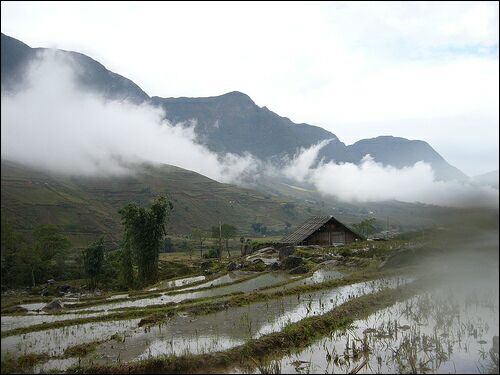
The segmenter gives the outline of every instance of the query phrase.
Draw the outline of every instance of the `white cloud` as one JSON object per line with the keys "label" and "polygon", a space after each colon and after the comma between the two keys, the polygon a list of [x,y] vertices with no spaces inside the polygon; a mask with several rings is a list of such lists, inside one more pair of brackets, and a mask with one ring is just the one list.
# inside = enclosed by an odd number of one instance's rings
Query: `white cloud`
{"label": "white cloud", "polygon": [[332,140],[324,140],[308,148],[300,148],[294,157],[286,165],[282,170],[282,172],[286,177],[293,178],[302,183],[308,176],[311,172],[311,168],[316,161],[318,156],[319,151]]}
{"label": "white cloud", "polygon": [[[114,71],[134,80],[150,95],[169,96],[212,96],[235,90],[247,93],[259,104],[293,120],[321,126],[335,133],[342,141],[350,143],[363,138],[385,134],[429,141],[435,149],[461,150],[449,154],[459,168],[467,165],[466,173],[475,174],[498,168],[498,154],[478,157],[484,162],[468,167],[473,154],[498,147],[498,70],[498,2],[369,2],[353,3],[339,2],[271,4],[247,3],[187,3],[100,3],[96,6],[76,3],[14,3],[2,2],[2,31],[35,46],[56,46],[89,54]],[[441,136],[455,133],[455,120],[462,122],[464,118],[470,119],[470,129],[481,134],[481,138],[471,143],[464,135],[458,138]],[[413,127],[416,122],[429,125]]]}
{"label": "white cloud", "polygon": [[334,196],[343,201],[354,202],[381,201],[393,200],[451,206],[498,206],[499,196],[499,190],[489,187],[477,186],[470,183],[454,181],[436,181],[432,167],[428,164],[421,161],[411,166],[400,169],[378,163],[369,155],[365,156],[359,165],[351,163],[320,162],[316,167],[312,167],[319,151],[325,144],[316,144],[310,148],[301,150],[283,171],[285,175],[300,182],[305,181],[314,185],[319,192],[325,195]]}
{"label": "white cloud", "polygon": [[198,172],[219,181],[236,181],[254,168],[254,159],[249,155],[242,157],[230,154],[219,157],[198,143],[192,126],[173,125],[163,120],[164,114],[160,109],[145,105],[138,106],[127,102],[107,101],[96,94],[84,92],[77,87],[72,61],[60,54],[46,53],[28,69],[28,89],[14,94],[2,93],[1,132],[1,158],[12,160],[66,174],[85,175],[119,174],[130,172],[126,164],[146,161],[170,164]]}

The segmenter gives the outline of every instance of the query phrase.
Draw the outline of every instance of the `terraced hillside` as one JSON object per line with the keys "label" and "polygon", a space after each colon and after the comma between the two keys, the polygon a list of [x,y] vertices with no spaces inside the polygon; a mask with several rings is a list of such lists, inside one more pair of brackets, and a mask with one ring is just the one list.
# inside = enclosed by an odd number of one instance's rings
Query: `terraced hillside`
{"label": "terraced hillside", "polygon": [[166,194],[172,199],[174,206],[168,229],[173,234],[188,234],[195,225],[207,229],[221,221],[231,223],[236,226],[242,234],[250,232],[252,222],[262,222],[271,230],[284,230],[286,221],[295,226],[311,213],[306,210],[305,206],[295,205],[292,211],[285,200],[262,193],[228,184],[222,184],[196,173],[176,167],[165,165],[159,167],[141,166],[134,175],[106,177],[75,177],[59,176],[27,168],[16,163],[1,161],[1,198],[2,210],[9,222],[18,230],[28,235],[37,225],[50,223],[58,226],[78,245],[85,245],[103,233],[116,244],[121,235],[121,226],[117,210],[132,201],[147,205],[158,194]]}

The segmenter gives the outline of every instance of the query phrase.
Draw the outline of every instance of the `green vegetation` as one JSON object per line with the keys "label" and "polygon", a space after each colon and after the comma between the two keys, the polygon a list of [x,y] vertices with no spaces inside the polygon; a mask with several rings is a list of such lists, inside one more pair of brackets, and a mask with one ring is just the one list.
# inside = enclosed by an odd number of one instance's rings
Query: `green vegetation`
{"label": "green vegetation", "polygon": [[194,228],[192,231],[192,237],[199,243],[200,253],[200,258],[204,257],[203,256],[203,244],[208,236],[208,234],[203,230],[199,228]]}
{"label": "green vegetation", "polygon": [[86,249],[85,248],[83,257],[84,261],[84,267],[85,271],[89,278],[89,287],[92,289],[96,287],[98,278],[101,274],[103,266],[104,258],[104,238],[102,238],[92,244]]}
{"label": "green vegetation", "polygon": [[352,225],[353,229],[363,236],[367,236],[376,232],[376,225],[375,227],[376,219],[374,218],[370,218],[368,219],[363,220],[359,223],[355,224]]}
{"label": "green vegetation", "polygon": [[164,197],[160,197],[152,204],[150,209],[146,209],[131,202],[119,211],[122,218],[122,222],[125,228],[124,245],[125,251],[124,262],[127,272],[130,272],[130,259],[129,254],[133,255],[133,260],[137,263],[138,269],[138,277],[140,285],[146,285],[156,282],[158,273],[158,263],[160,246],[164,236],[166,233],[165,224],[169,210],[173,207],[171,202]]}

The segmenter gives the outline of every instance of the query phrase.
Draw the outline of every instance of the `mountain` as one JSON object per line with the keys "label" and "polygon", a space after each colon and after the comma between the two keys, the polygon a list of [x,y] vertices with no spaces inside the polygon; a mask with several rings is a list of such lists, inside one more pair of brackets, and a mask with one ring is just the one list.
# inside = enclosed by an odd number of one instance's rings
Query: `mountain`
{"label": "mountain", "polygon": [[173,123],[195,121],[195,129],[202,143],[206,144],[211,150],[220,153],[225,153],[229,152],[237,154],[248,152],[264,160],[275,157],[294,154],[301,147],[307,147],[325,139],[331,139],[345,147],[334,134],[319,127],[306,124],[296,124],[286,117],[282,117],[264,107],[257,106],[248,95],[235,91],[219,96],[200,98],[168,98],[152,97],[152,103],[163,108],[168,119]]}
{"label": "mountain", "polygon": [[[376,160],[384,164],[399,167],[410,166],[421,160],[431,163],[438,179],[445,180],[453,179],[466,180],[467,176],[447,162],[426,142],[388,136],[365,139],[347,147],[334,134],[319,127],[303,123],[297,124],[285,117],[281,117],[267,108],[257,106],[248,95],[235,91],[223,95],[203,98],[163,98],[155,96],[151,98],[133,82],[108,70],[102,65],[89,57],[79,53],[52,49],[54,53],[69,57],[78,67],[78,79],[84,88],[102,93],[108,98],[121,100],[126,99],[138,103],[147,102],[164,109],[169,120],[175,123],[182,122],[189,124],[194,123],[199,142],[216,152],[222,154],[229,152],[242,155],[249,153],[261,159],[280,163],[283,157],[291,157],[302,147],[308,147],[323,140],[331,139],[330,143],[322,149],[319,157],[329,161],[358,163],[364,155],[369,154]],[[14,38],[1,34],[1,74],[3,90],[14,90],[23,82],[23,71],[29,62],[40,52],[48,50],[43,48],[32,48]]]}
{"label": "mountain", "polygon": [[101,93],[108,99],[119,100],[125,99],[138,104],[143,102],[149,100],[149,96],[137,85],[129,79],[108,70],[100,63],[85,55],[80,53],[55,49],[39,48],[32,48],[20,41],[1,33],[1,78],[2,90],[14,91],[22,87],[25,77],[24,72],[29,65],[36,57],[45,52],[53,53],[57,56],[70,59],[67,60],[76,67],[75,71],[78,81],[83,88]]}
{"label": "mountain", "polygon": [[499,187],[499,171],[497,170],[493,171],[483,174],[472,177],[472,181],[478,184],[483,185],[488,185],[494,187],[498,189]]}
{"label": "mountain", "polygon": [[100,236],[105,235],[116,247],[121,236],[121,223],[117,211],[129,202],[136,202],[144,205],[148,204],[159,194],[168,194],[174,206],[168,225],[169,233],[188,235],[195,226],[206,229],[218,224],[219,220],[236,225],[241,234],[251,233],[251,224],[255,222],[265,223],[269,230],[284,231],[286,222],[297,225],[314,211],[307,211],[305,206],[290,207],[289,201],[251,190],[217,182],[194,172],[167,165],[158,166],[142,165],[137,167],[134,174],[120,177],[68,177],[29,168],[14,162],[1,160],[1,203],[2,213],[14,228],[29,236],[36,226],[50,223],[56,225],[77,244],[86,245]]}
{"label": "mountain", "polygon": [[445,159],[438,153],[426,142],[419,140],[409,140],[401,137],[385,136],[380,136],[375,138],[361,140],[351,145],[347,146],[345,150],[340,150],[341,154],[339,156],[339,148],[334,145],[327,145],[320,153],[319,158],[324,157],[328,160],[348,161],[354,163],[358,163],[366,154],[370,154],[376,161],[386,165],[390,165],[399,168],[413,165],[420,160],[431,164],[437,178],[443,180],[455,180],[466,181],[468,178],[463,172],[447,163]]}

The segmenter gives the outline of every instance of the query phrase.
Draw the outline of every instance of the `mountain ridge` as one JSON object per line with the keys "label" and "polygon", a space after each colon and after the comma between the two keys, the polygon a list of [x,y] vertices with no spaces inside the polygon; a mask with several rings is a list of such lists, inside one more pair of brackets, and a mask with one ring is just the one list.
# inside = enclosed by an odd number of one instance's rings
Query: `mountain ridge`
{"label": "mountain ridge", "polygon": [[[346,146],[335,134],[320,127],[304,123],[296,123],[271,111],[266,107],[259,107],[248,95],[236,90],[217,96],[193,98],[189,97],[165,98],[157,96],[151,97],[132,81],[116,73],[110,71],[97,61],[78,52],[49,49],[58,53],[70,55],[81,68],[78,78],[83,87],[102,93],[106,98],[116,100],[128,100],[138,104],[146,102],[163,109],[168,120],[174,123],[193,124],[199,142],[218,154],[232,153],[242,155],[249,153],[260,159],[279,163],[294,156],[300,149],[309,147],[327,139],[333,140],[319,152],[318,158],[327,161],[359,163],[364,155],[369,154],[378,162],[400,168],[410,166],[419,161],[430,162],[439,180],[469,180],[465,174],[451,165],[425,141],[414,140],[398,137],[379,137],[361,140],[352,145]],[[12,90],[22,78],[22,71],[38,52],[48,49],[30,47],[26,44],[2,33],[1,37],[2,45],[2,90]]]}

